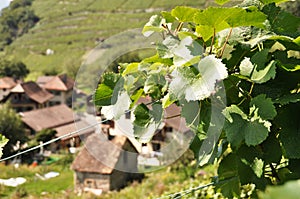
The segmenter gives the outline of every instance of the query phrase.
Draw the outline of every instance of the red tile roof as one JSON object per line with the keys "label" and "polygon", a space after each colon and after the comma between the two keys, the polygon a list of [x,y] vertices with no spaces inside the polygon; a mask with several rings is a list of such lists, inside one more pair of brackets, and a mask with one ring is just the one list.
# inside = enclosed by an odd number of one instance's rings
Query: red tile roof
{"label": "red tile roof", "polygon": [[[54,90],[63,91],[67,91],[72,89],[74,85],[74,80],[69,77],[65,74],[61,74],[63,75],[55,76],[48,81],[49,82],[44,83],[44,88],[48,90]],[[40,80],[40,82],[43,81],[47,80],[45,79]]]}
{"label": "red tile roof", "polygon": [[10,89],[16,86],[17,83],[15,82],[13,78],[9,77],[2,77],[4,78],[0,78],[0,89]]}

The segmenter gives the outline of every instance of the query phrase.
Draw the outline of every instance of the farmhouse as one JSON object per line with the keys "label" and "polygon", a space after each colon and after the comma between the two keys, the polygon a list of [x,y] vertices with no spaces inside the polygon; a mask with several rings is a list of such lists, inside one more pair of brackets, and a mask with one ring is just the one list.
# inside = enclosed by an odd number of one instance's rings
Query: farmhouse
{"label": "farmhouse", "polygon": [[50,93],[43,89],[37,84],[35,82],[29,81],[30,82],[21,83],[17,84],[14,88],[11,89],[9,94],[2,100],[3,102],[10,101],[12,107],[18,112],[28,111],[36,109],[43,108],[49,106],[49,102],[54,96]]}
{"label": "farmhouse", "polygon": [[54,76],[40,76],[37,80],[37,82],[40,86],[48,91],[54,95],[54,96],[50,101],[50,105],[66,104],[70,106],[71,104],[73,87],[74,85],[74,80],[69,77],[65,74],[60,74],[62,75]]}
{"label": "farmhouse", "polygon": [[[25,112],[21,114],[22,118],[21,118],[23,122],[27,128],[27,134],[33,136],[38,132],[45,129],[52,129],[56,131],[56,136],[62,136],[77,130],[78,129],[83,128],[89,126],[86,122],[78,117],[74,116],[74,112],[70,108],[63,104],[64,105],[59,105],[45,108],[31,111]],[[81,139],[90,134],[94,132],[94,128],[89,128],[78,133],[72,136],[64,137],[56,148],[62,148],[66,147],[70,145],[79,146]]]}
{"label": "farmhouse", "polygon": [[75,191],[80,192],[91,190],[100,190],[104,192],[111,190],[117,190],[125,186],[130,181],[140,178],[140,175],[136,174],[137,170],[137,151],[129,140],[129,139],[124,136],[118,135],[111,137],[107,137],[100,133],[96,133],[89,136],[85,144],[85,147],[78,155],[70,167],[75,171]]}

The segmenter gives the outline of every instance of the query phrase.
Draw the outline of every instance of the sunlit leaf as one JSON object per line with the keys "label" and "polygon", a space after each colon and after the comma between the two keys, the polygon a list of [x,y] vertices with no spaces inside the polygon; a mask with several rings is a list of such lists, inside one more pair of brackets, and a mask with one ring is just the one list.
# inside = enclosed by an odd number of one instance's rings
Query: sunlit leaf
{"label": "sunlit leaf", "polygon": [[181,22],[184,22],[193,21],[194,15],[197,11],[199,11],[198,9],[184,6],[179,6],[175,7],[171,12],[171,15]]}
{"label": "sunlit leaf", "polygon": [[160,32],[164,31],[164,29],[162,25],[165,24],[166,24],[166,20],[160,16],[158,15],[153,15],[150,19],[145,25],[142,31],[143,35],[147,37],[151,35],[155,32]]}

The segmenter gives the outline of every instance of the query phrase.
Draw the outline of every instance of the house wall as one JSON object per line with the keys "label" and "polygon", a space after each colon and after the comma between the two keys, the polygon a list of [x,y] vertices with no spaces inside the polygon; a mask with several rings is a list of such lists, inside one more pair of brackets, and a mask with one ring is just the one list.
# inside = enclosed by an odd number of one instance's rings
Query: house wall
{"label": "house wall", "polygon": [[110,186],[110,180],[111,176],[110,175],[106,175],[94,173],[82,172],[75,171],[75,190],[76,192],[80,192],[84,191],[84,188],[100,189],[105,192],[109,191],[111,187]]}
{"label": "house wall", "polygon": [[5,97],[10,93],[10,89],[0,89],[0,100],[1,100]]}
{"label": "house wall", "polygon": [[50,92],[55,96],[49,101],[52,102],[52,105],[59,104],[67,104],[67,100],[72,97],[72,90],[66,91],[61,91],[47,90]]}

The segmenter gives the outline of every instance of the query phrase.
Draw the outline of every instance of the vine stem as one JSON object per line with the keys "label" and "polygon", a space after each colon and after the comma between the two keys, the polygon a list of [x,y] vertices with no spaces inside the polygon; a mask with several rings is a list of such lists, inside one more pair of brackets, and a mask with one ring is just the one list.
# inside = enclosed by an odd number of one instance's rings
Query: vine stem
{"label": "vine stem", "polygon": [[214,31],[213,29],[214,32],[211,43],[211,46],[209,54],[212,54],[213,46],[215,38],[216,31],[214,27]]}
{"label": "vine stem", "polygon": [[170,119],[174,118],[179,117],[182,115],[180,114],[176,115],[170,116],[168,117],[163,118],[165,119]]}
{"label": "vine stem", "polygon": [[174,34],[177,35],[177,34],[182,28],[184,23],[183,22],[179,22],[179,23]]}
{"label": "vine stem", "polygon": [[229,34],[227,36],[224,44],[222,48],[221,53],[219,57],[220,58],[223,56],[227,43],[232,33],[233,29],[234,28],[230,28]]}

